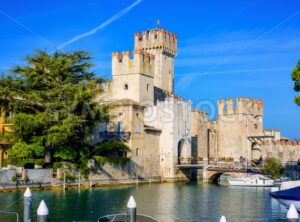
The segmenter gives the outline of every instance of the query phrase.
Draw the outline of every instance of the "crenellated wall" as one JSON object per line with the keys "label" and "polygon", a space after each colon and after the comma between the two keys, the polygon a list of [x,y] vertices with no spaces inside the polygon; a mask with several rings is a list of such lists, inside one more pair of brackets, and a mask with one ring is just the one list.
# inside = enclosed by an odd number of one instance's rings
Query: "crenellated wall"
{"label": "crenellated wall", "polygon": [[247,138],[253,136],[260,136],[264,135],[263,130],[263,111],[264,109],[262,100],[247,98],[236,98],[238,99],[229,98],[227,99],[222,99],[218,101],[218,117],[216,121],[218,123],[212,125],[209,132],[211,134],[209,137],[209,158],[235,159],[239,159],[240,156],[247,159],[252,159],[251,149],[254,144]]}
{"label": "crenellated wall", "polygon": [[133,54],[133,59],[132,57],[132,53],[130,51],[116,52],[112,53],[112,74],[113,76],[120,75],[137,74],[137,73],[146,75],[152,77],[153,77],[154,73],[154,55],[148,53],[142,50],[138,49],[136,49]]}
{"label": "crenellated wall", "polygon": [[162,29],[153,29],[147,31],[135,33],[134,35],[134,39],[135,49],[151,50],[154,49],[162,49],[168,52],[174,56],[177,54],[177,35],[174,34],[166,30]]}
{"label": "crenellated wall", "polygon": [[174,58],[177,54],[177,36],[169,31],[162,29],[154,29],[139,33],[135,33],[134,38],[135,46],[135,50],[142,50],[155,55],[154,83],[154,86],[166,91],[173,93],[174,89]]}
{"label": "crenellated wall", "polygon": [[131,52],[127,51],[120,53],[112,53],[112,72],[113,76],[112,87],[112,100],[130,99],[138,103],[141,103],[149,105],[153,104],[154,92],[154,57],[155,56],[141,50],[135,50],[132,59],[131,56]]}
{"label": "crenellated wall", "polygon": [[260,149],[262,154],[264,158],[271,157],[275,157],[284,162],[291,161],[297,161],[300,157],[300,141],[280,140],[282,141],[262,141]]}
{"label": "crenellated wall", "polygon": [[240,114],[257,115],[263,115],[264,108],[264,104],[263,100],[249,98],[245,98],[241,97],[236,99],[231,98],[218,100],[218,112],[219,116],[222,115]]}

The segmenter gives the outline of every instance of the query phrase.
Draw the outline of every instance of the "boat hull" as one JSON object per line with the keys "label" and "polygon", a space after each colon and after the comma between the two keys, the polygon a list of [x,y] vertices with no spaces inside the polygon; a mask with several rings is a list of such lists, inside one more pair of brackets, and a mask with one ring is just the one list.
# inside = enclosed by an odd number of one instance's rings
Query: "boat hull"
{"label": "boat hull", "polygon": [[300,211],[300,186],[292,188],[281,190],[273,192],[270,193],[272,197],[276,199],[285,206],[288,207],[292,204],[294,204],[297,210]]}
{"label": "boat hull", "polygon": [[228,178],[228,181],[229,185],[234,186],[241,186],[258,187],[271,187],[274,185],[274,181],[268,178],[264,178],[252,176],[251,177],[233,178]]}

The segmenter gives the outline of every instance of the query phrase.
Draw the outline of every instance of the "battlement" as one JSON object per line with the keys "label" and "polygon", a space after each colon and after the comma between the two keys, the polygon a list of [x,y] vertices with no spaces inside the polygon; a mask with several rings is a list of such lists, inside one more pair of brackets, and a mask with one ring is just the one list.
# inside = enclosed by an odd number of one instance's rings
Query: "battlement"
{"label": "battlement", "polygon": [[135,49],[133,55],[131,51],[115,52],[112,53],[112,76],[117,75],[138,74],[143,74],[148,76],[153,77],[154,73],[154,60],[155,56],[144,51],[140,49]]}
{"label": "battlement", "polygon": [[263,100],[248,98],[238,97],[240,98],[235,99],[231,98],[218,100],[218,114],[221,115],[244,114],[245,114],[257,116],[262,116],[263,114],[264,104]]}
{"label": "battlement", "polygon": [[284,140],[280,141],[262,141],[262,146],[300,146],[300,141],[289,141],[291,140],[287,141]]}
{"label": "battlement", "polygon": [[135,33],[134,35],[135,49],[150,50],[161,50],[168,54],[170,56],[175,57],[177,53],[177,35],[174,34],[166,30],[162,29],[152,29],[147,31]]}

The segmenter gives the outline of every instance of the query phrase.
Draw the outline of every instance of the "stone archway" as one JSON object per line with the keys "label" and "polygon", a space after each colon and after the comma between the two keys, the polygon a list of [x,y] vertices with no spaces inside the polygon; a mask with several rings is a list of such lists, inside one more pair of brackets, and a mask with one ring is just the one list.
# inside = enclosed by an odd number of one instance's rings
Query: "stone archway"
{"label": "stone archway", "polygon": [[187,155],[187,145],[184,139],[181,139],[178,143],[178,149],[177,147],[178,155],[178,165],[181,165],[183,162],[185,157],[186,159]]}
{"label": "stone archway", "polygon": [[251,161],[256,160],[258,160],[260,158],[261,154],[261,150],[260,146],[257,142],[253,142],[251,145]]}

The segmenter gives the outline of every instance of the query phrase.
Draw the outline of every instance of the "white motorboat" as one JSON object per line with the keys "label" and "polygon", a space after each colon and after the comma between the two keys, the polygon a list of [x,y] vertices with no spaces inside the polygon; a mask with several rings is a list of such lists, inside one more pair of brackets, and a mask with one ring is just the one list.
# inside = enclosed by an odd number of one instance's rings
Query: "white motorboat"
{"label": "white motorboat", "polygon": [[227,179],[230,186],[241,186],[260,187],[272,187],[274,184],[274,180],[271,179],[263,175],[259,174],[253,174],[255,175],[250,175],[238,177],[231,177]]}

